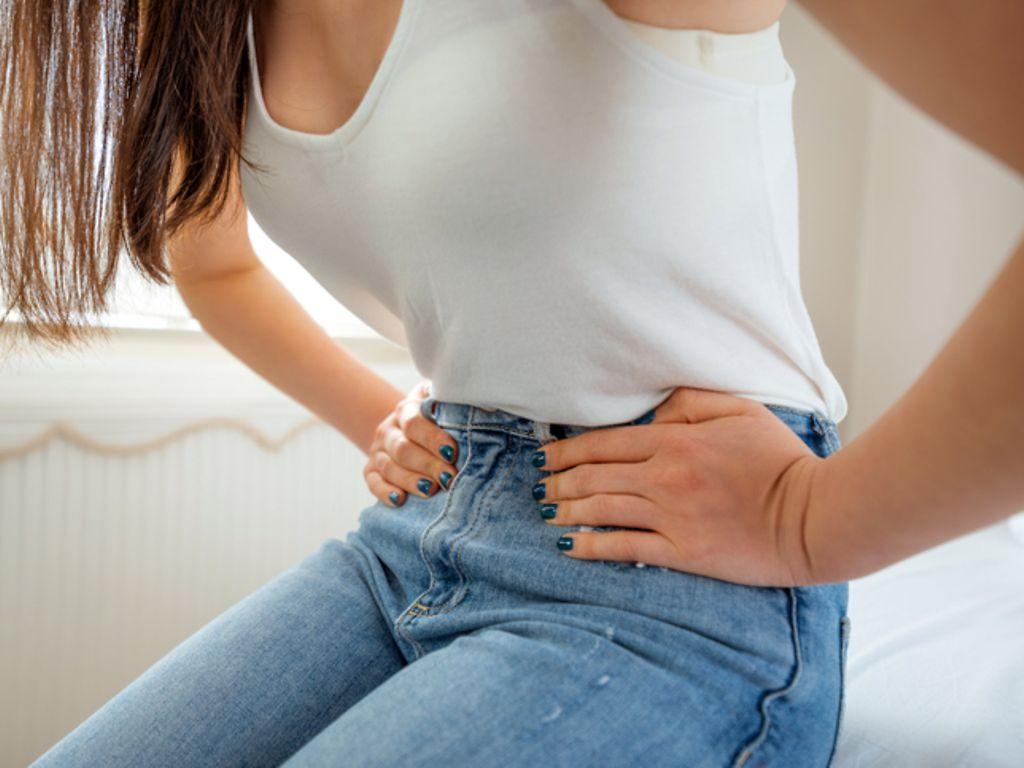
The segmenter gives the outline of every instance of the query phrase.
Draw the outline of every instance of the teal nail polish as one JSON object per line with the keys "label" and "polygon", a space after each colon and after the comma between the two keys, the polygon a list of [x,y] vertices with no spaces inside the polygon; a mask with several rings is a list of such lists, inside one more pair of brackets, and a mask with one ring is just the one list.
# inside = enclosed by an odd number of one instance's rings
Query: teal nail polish
{"label": "teal nail polish", "polygon": [[397,506],[400,500],[400,494],[396,491],[391,491],[388,496],[392,503]]}
{"label": "teal nail polish", "polygon": [[568,536],[563,536],[558,539],[557,544],[558,548],[563,551],[567,550],[571,550],[573,545],[573,541],[572,537]]}
{"label": "teal nail polish", "polygon": [[447,490],[449,488],[453,475],[445,470],[439,474],[439,480],[442,487]]}
{"label": "teal nail polish", "polygon": [[552,503],[540,505],[540,513],[543,518],[548,519],[553,519],[556,515],[557,504]]}
{"label": "teal nail polish", "polygon": [[534,467],[541,467],[545,465],[546,459],[546,455],[544,450],[538,450],[533,453],[531,457],[531,461]]}
{"label": "teal nail polish", "polygon": [[452,461],[454,454],[454,450],[452,446],[446,444],[441,446],[439,450],[440,455],[447,461]]}
{"label": "teal nail polish", "polygon": [[533,486],[532,491],[533,496],[535,500],[539,500],[545,497],[545,485],[543,482],[539,482]]}
{"label": "teal nail polish", "polygon": [[417,483],[417,487],[424,495],[429,494],[432,487],[432,481],[427,478],[421,478]]}

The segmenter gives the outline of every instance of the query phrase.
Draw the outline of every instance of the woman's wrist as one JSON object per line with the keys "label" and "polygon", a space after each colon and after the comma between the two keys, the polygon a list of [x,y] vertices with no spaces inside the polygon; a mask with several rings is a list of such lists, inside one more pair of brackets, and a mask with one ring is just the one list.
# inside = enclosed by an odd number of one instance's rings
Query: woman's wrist
{"label": "woman's wrist", "polygon": [[887,536],[872,536],[872,518],[879,512],[879,503],[863,493],[864,488],[855,481],[856,469],[851,463],[852,451],[843,449],[815,463],[807,507],[803,518],[805,537],[804,542],[811,572],[811,583],[830,583],[851,580],[868,574],[898,560],[899,556],[891,551],[891,539]]}
{"label": "woman's wrist", "polygon": [[1024,507],[1024,348],[1019,341],[1024,322],[1024,240],[975,308],[913,386],[865,432],[823,461],[817,473],[805,520],[806,544],[821,581],[853,579],[1005,518]]}
{"label": "woman's wrist", "polygon": [[343,382],[344,391],[337,400],[344,406],[338,408],[336,420],[332,420],[332,424],[355,444],[364,454],[368,455],[378,426],[393,412],[405,393],[398,389],[368,366],[362,365],[350,369],[351,373]]}

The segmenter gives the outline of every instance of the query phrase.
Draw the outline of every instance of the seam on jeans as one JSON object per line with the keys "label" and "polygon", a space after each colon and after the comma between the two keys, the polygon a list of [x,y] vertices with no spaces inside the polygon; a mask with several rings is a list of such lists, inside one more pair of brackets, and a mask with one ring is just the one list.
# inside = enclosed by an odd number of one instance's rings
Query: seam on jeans
{"label": "seam on jeans", "polygon": [[439,426],[469,431],[470,430],[477,430],[488,429],[507,433],[536,440],[534,433],[511,428],[500,422],[473,422],[469,424],[454,422],[447,420],[441,419],[434,423]]}
{"label": "seam on jeans", "polygon": [[[435,423],[439,426],[448,428],[465,430],[482,429],[488,429],[518,436],[537,441],[534,431],[526,431],[509,427],[506,423],[500,422],[474,421],[470,423],[459,422],[447,419],[439,418]],[[805,418],[815,416],[821,421],[826,433],[835,432],[836,426],[829,417],[816,411],[805,410],[773,403],[761,403],[769,409],[795,414]],[[630,424],[614,424],[605,426],[625,426]]]}
{"label": "seam on jeans", "polygon": [[[426,539],[430,532],[447,516],[448,510],[454,496],[454,492],[462,475],[460,470],[455,476],[447,491],[448,495],[440,513],[434,518],[421,535],[419,543],[419,550],[423,561],[430,575],[430,581],[427,588],[417,596],[414,600],[398,617],[395,621],[395,628],[413,646],[418,658],[424,656],[424,649],[416,640],[406,634],[402,625],[403,620],[406,616],[411,614],[416,605],[433,589],[437,582],[436,574],[430,563],[425,550]],[[467,451],[463,468],[468,465],[473,455],[473,445],[472,430],[467,430]],[[422,616],[430,613],[429,606],[424,614],[417,612],[414,616]]]}
{"label": "seam on jeans", "polygon": [[[534,431],[525,431],[512,428],[501,422],[473,422],[469,424],[454,422],[447,420],[440,420],[435,422],[438,426],[466,431],[473,430],[499,432],[524,438],[539,443],[541,442]],[[624,426],[635,426],[627,422],[590,427],[590,429],[599,429]]]}
{"label": "seam on jeans", "polygon": [[843,730],[843,716],[845,707],[846,685],[846,664],[850,627],[850,619],[847,614],[840,618],[840,656],[839,701],[836,728],[832,747],[826,764],[826,768],[832,765]]}
{"label": "seam on jeans", "polygon": [[789,597],[790,605],[790,620],[791,634],[794,650],[795,669],[790,681],[782,688],[768,692],[762,699],[759,707],[762,718],[762,723],[758,734],[743,747],[733,764],[734,768],[741,768],[766,738],[771,725],[770,706],[775,700],[788,694],[794,689],[800,677],[802,669],[802,658],[798,625],[798,598],[795,588],[790,587],[785,589]]}
{"label": "seam on jeans", "polygon": [[468,580],[460,565],[461,550],[457,544],[464,542],[471,533],[475,532],[477,525],[491,501],[500,491],[511,472],[514,463],[506,443],[506,454],[507,458],[505,472],[499,478],[493,475],[485,481],[490,485],[477,506],[475,513],[468,526],[453,539],[451,545],[451,552],[452,564],[458,575],[460,583],[455,592],[449,600],[439,606],[432,615],[437,615],[449,612],[459,605],[468,591]]}

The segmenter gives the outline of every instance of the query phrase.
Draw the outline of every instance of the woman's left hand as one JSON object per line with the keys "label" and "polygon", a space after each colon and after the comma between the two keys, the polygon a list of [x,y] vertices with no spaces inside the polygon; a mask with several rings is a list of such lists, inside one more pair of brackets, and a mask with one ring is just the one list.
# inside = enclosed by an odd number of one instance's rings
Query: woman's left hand
{"label": "woman's left hand", "polygon": [[826,461],[814,454],[790,428],[760,402],[718,392],[680,387],[657,407],[654,420],[646,424],[601,428],[547,443],[542,450],[547,458],[540,468],[553,473],[541,481],[545,492],[539,504],[556,504],[555,516],[545,521],[556,526],[616,526],[641,530],[571,532],[572,547],[563,553],[574,558],[635,561],[757,586],[793,586],[822,582],[808,547],[806,528],[811,496]]}

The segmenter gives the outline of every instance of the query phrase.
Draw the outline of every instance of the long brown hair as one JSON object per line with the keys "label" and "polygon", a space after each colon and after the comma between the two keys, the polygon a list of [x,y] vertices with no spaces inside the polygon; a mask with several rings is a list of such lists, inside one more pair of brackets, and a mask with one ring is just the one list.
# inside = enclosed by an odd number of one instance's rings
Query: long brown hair
{"label": "long brown hair", "polygon": [[145,277],[166,286],[171,280],[164,244],[187,220],[213,220],[223,207],[230,179],[242,158],[241,141],[250,74],[246,54],[246,18],[256,0],[221,2],[192,0],[6,0],[0,6],[0,225],[0,327],[17,310],[29,339],[53,346],[83,339],[90,317],[105,310],[122,253]]}

